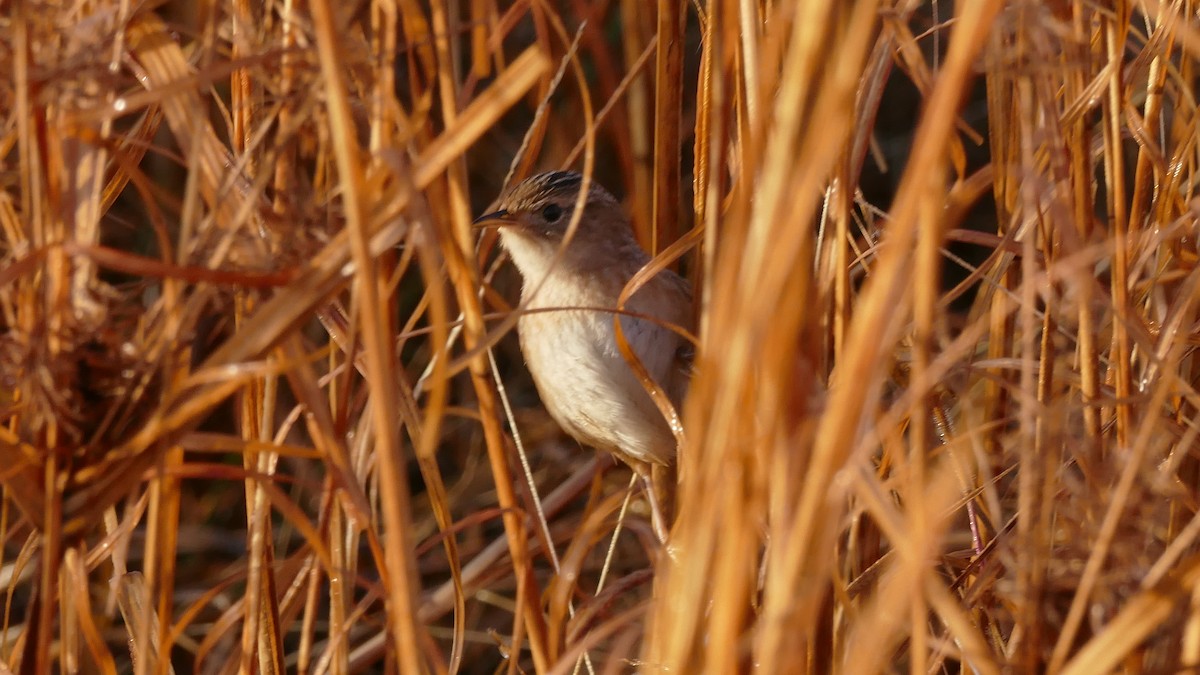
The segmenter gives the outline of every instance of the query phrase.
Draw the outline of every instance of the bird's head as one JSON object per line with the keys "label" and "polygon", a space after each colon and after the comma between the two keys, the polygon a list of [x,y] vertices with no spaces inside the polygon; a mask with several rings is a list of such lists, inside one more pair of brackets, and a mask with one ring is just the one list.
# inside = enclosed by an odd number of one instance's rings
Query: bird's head
{"label": "bird's head", "polygon": [[[556,249],[563,242],[574,213],[583,181],[580,173],[569,171],[554,171],[535,175],[516,185],[501,198],[495,210],[476,219],[475,224],[481,227],[495,227],[508,234],[553,245]],[[618,201],[598,183],[591,181],[583,207],[584,211],[572,236],[571,242],[599,241],[608,238],[629,236],[629,224]]]}
{"label": "bird's head", "polygon": [[638,245],[621,204],[606,190],[594,181],[590,183],[576,227],[570,228],[583,184],[582,176],[575,172],[554,171],[535,175],[516,185],[499,200],[495,210],[476,219],[475,226],[497,228],[501,235],[501,242],[527,281],[543,278],[552,272],[563,275],[585,272],[590,280],[596,274],[605,274],[622,283],[649,258]]}

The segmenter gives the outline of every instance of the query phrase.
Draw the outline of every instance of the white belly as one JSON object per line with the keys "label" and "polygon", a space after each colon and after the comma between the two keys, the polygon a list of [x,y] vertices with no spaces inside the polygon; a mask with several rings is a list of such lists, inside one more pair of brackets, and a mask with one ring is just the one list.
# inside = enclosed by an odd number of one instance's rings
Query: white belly
{"label": "white belly", "polygon": [[[518,327],[523,352],[544,404],[554,419],[577,440],[601,450],[627,455],[634,460],[651,463],[668,463],[675,454],[675,440],[666,421],[648,393],[620,352],[616,341],[611,312],[579,310],[551,310],[528,313],[519,320]],[[621,320],[625,337],[650,375],[661,387],[668,384],[680,338],[672,332],[651,322],[624,316]],[[539,307],[580,306],[578,299],[572,303],[559,302],[551,295],[536,302]]]}

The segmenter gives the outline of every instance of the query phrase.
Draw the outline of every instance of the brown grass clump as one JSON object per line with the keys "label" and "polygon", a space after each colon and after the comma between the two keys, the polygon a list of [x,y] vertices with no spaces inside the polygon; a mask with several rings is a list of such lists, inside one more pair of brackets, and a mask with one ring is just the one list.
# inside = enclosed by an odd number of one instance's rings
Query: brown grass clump
{"label": "brown grass clump", "polygon": [[[563,673],[1190,672],[1200,667],[1200,396],[1197,392],[1197,113],[1200,22],[1194,0],[904,2],[897,0],[634,2],[530,1],[233,3],[16,2],[0,5],[0,502],[1,672],[46,673]],[[515,277],[469,224],[512,178],[557,165],[585,169],[624,197],[643,242],[693,279],[700,330],[696,372],[686,406],[673,557],[658,555],[640,494],[629,497],[627,473],[564,440],[541,410],[512,335]]]}

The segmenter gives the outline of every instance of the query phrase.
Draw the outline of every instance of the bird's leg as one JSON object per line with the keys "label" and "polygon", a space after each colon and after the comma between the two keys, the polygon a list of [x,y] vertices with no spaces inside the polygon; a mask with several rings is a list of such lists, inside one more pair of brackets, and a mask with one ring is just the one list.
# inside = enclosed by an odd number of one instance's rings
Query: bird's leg
{"label": "bird's leg", "polygon": [[660,500],[661,496],[654,477],[654,473],[649,466],[643,464],[634,468],[637,473],[642,480],[651,512],[651,523],[656,536],[662,545],[666,546],[668,541],[669,525],[667,518],[664,512],[663,504]]}

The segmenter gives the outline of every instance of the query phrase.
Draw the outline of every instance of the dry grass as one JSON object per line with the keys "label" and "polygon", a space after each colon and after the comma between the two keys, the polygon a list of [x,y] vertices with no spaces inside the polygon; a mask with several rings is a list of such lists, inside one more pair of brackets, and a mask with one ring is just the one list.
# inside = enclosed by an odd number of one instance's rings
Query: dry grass
{"label": "dry grass", "polygon": [[[1197,86],[1200,34],[1196,0],[907,2],[902,0],[632,2],[532,1],[126,3],[0,3],[0,485],[1,673],[551,672],[556,673],[1195,672],[1200,666],[1200,404],[1197,388]],[[538,167],[574,165],[624,195],[641,239],[694,280],[700,329],[697,371],[685,409],[675,559],[658,555],[640,495],[627,501],[628,473],[564,440],[540,409],[511,334],[516,280],[469,223],[502,188],[511,163],[518,178]]]}

